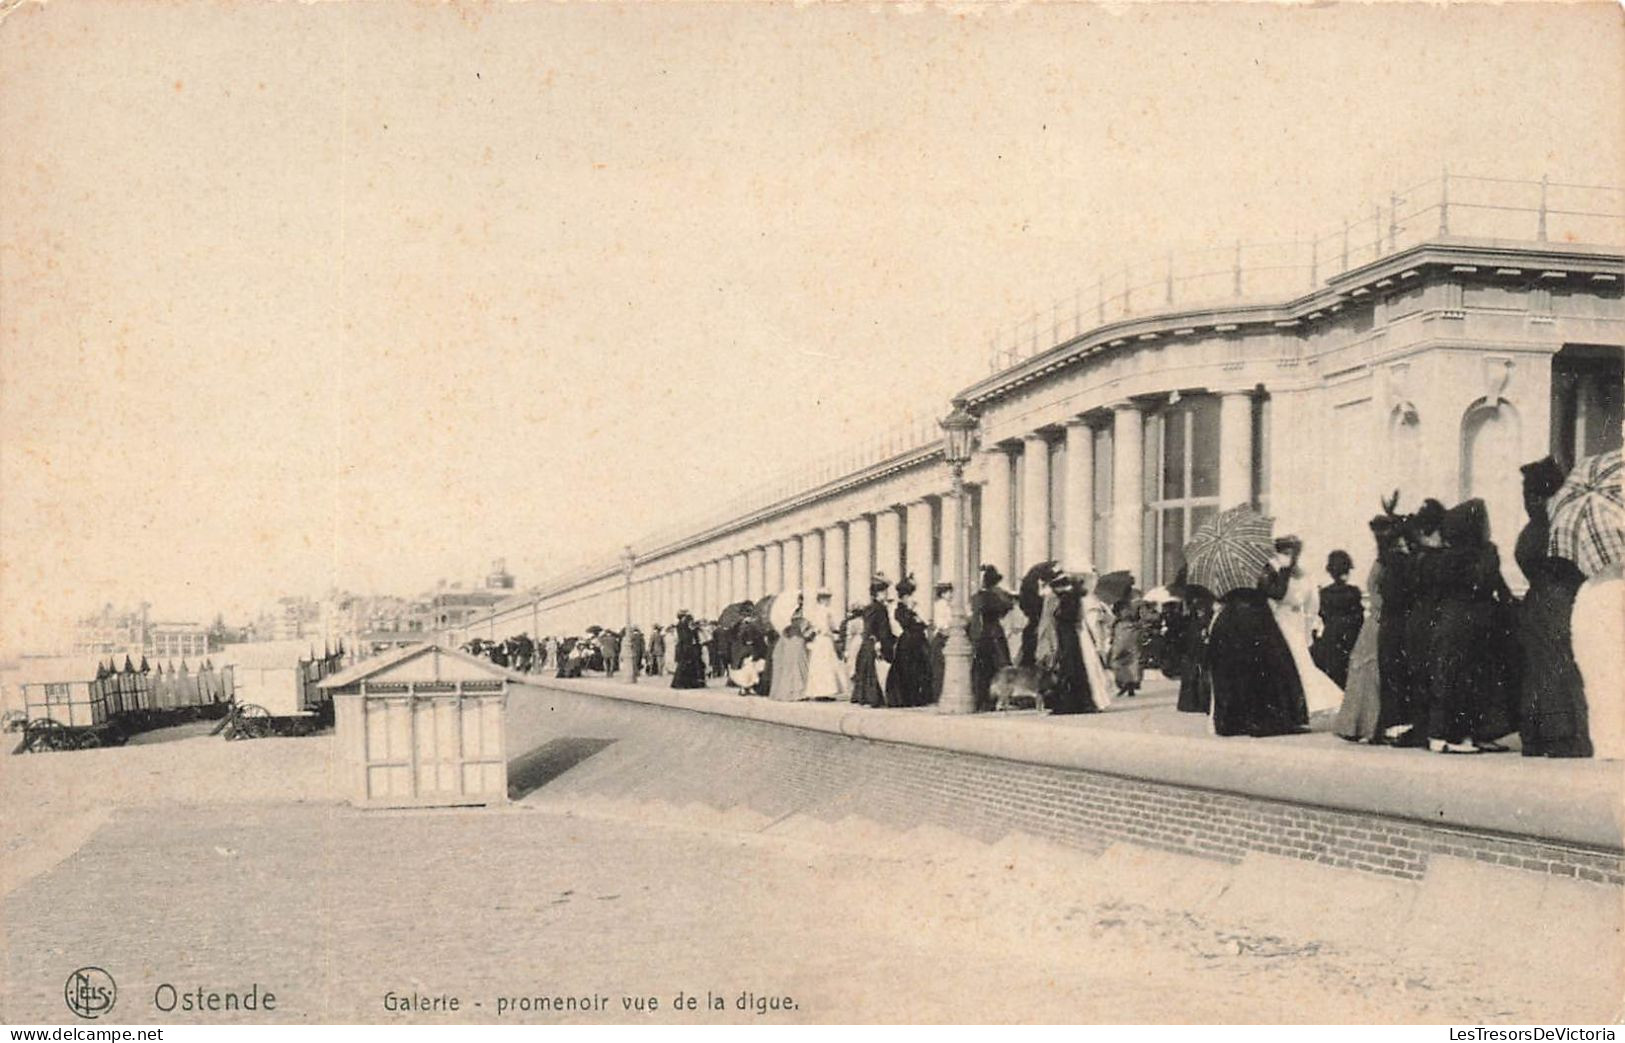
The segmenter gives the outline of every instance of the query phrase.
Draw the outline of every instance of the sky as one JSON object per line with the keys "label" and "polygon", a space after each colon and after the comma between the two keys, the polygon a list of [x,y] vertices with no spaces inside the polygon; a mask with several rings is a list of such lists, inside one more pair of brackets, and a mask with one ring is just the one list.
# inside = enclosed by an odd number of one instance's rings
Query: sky
{"label": "sky", "polygon": [[242,618],[282,594],[419,593],[441,579],[475,582],[499,556],[528,586],[892,423],[945,411],[948,394],[983,375],[989,337],[1122,263],[1182,245],[1286,238],[1367,212],[1395,186],[1453,172],[1625,184],[1625,40],[1615,5],[994,5],[178,2],[58,0],[14,8],[0,25],[0,653],[36,646],[101,604],[148,600],[163,619]]}

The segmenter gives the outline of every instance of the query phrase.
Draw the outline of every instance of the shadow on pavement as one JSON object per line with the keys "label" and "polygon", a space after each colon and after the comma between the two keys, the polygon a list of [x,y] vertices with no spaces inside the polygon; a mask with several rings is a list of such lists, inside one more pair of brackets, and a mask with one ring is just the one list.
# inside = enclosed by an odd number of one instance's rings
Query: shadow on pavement
{"label": "shadow on pavement", "polygon": [[518,801],[614,743],[615,739],[576,737],[566,737],[552,740],[517,757],[509,763],[509,799]]}

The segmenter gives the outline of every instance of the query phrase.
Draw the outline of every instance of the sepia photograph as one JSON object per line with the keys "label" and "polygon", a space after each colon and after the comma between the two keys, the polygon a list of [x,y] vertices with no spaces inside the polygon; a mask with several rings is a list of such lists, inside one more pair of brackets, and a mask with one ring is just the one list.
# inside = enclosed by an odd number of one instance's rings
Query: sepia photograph
{"label": "sepia photograph", "polygon": [[0,0],[0,1023],[78,1032],[118,1026],[1089,1025],[1611,1026],[1625,1017],[1625,297],[1625,18],[1618,3],[689,2],[685,0]]}

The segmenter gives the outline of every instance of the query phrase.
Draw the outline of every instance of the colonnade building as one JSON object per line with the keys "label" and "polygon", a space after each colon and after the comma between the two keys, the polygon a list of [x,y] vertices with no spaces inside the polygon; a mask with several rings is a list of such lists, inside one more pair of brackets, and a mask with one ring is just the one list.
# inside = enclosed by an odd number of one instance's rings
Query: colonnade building
{"label": "colonnade building", "polygon": [[1012,584],[1027,567],[1054,558],[1069,568],[1130,569],[1144,590],[1173,581],[1191,533],[1223,508],[1251,502],[1305,540],[1305,565],[1316,573],[1333,548],[1350,552],[1360,584],[1374,553],[1367,523],[1395,488],[1403,511],[1431,496],[1450,504],[1471,496],[1486,499],[1509,583],[1523,587],[1510,548],[1524,520],[1519,465],[1550,453],[1565,461],[1620,446],[1625,349],[1625,248],[1548,233],[1547,186],[1543,182],[1538,222],[1521,237],[1452,234],[1448,222],[1464,204],[1432,204],[1426,234],[1398,235],[1399,212],[1372,220],[1377,236],[1352,258],[1347,224],[1341,242],[1300,244],[1293,286],[1258,278],[1240,257],[1216,269],[1226,292],[1184,293],[1181,288],[1213,274],[1174,265],[1137,284],[1133,272],[1042,334],[1035,327],[1026,350],[996,351],[988,373],[957,396],[980,420],[980,449],[965,471],[967,524],[958,527],[939,428],[930,421],[878,441],[846,460],[772,487],[754,501],[729,504],[708,521],[633,542],[623,559],[599,562],[545,584],[535,601],[471,621],[462,636],[578,633],[588,625],[621,626],[671,622],[680,608],[713,619],[726,604],[791,588],[830,588],[838,608],[865,600],[871,574],[913,575],[927,596],[932,582],[954,579],[955,562],[995,564]]}

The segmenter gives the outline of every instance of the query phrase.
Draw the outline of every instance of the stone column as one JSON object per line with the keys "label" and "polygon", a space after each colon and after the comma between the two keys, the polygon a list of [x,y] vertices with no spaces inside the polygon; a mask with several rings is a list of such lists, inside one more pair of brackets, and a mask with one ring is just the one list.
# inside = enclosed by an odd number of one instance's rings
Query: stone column
{"label": "stone column", "polygon": [[803,554],[802,537],[792,536],[783,541],[784,549],[784,588],[789,589],[801,587],[803,572]]}
{"label": "stone column", "polygon": [[1143,417],[1139,408],[1130,401],[1113,404],[1113,519],[1110,563],[1095,563],[1101,571],[1127,569],[1139,575],[1141,567],[1144,504],[1143,495]]}
{"label": "stone column", "polygon": [[713,560],[706,563],[704,568],[705,584],[705,591],[702,600],[705,605],[705,618],[715,619],[720,612],[721,604],[721,561]]}
{"label": "stone column", "polygon": [[888,507],[875,513],[875,569],[894,583],[901,578],[903,564],[901,558],[901,517],[896,508]]}
{"label": "stone column", "polygon": [[1219,508],[1223,511],[1252,500],[1252,398],[1247,392],[1225,392],[1219,396],[1219,478],[1218,486]]}
{"label": "stone column", "polygon": [[1050,473],[1049,444],[1042,434],[1033,433],[1023,437],[1024,449],[1022,463],[1024,473],[1020,557],[1018,571],[1024,572],[1036,564],[1051,558],[1049,550],[1049,483]]}
{"label": "stone column", "polygon": [[1019,579],[1012,556],[1010,518],[1012,487],[1011,457],[1003,448],[995,446],[988,450],[985,462],[986,478],[982,487],[981,508],[981,554],[983,561],[972,565],[991,564],[1003,574],[1012,588]]}
{"label": "stone column", "polygon": [[734,587],[732,601],[742,601],[750,598],[749,573],[749,559],[747,551],[736,552],[733,558]]}
{"label": "stone column", "polygon": [[848,594],[849,602],[863,603],[867,601],[870,576],[870,561],[873,538],[872,524],[869,516],[861,516],[848,522]]}
{"label": "stone column", "polygon": [[1063,538],[1060,552],[1063,567],[1072,569],[1080,568],[1090,561],[1093,542],[1093,503],[1094,449],[1092,428],[1081,418],[1074,418],[1066,422],[1066,436],[1063,525]]}
{"label": "stone column", "polygon": [[765,596],[765,549],[760,546],[751,548],[747,553],[748,597],[756,602]]}
{"label": "stone column", "polygon": [[906,572],[914,575],[922,605],[930,607],[934,581],[932,557],[933,523],[931,504],[922,499],[910,502],[905,506],[908,536]]}
{"label": "stone column", "polygon": [[824,548],[823,533],[821,529],[816,529],[802,536],[802,572],[801,585],[810,595],[826,583],[824,576]]}
{"label": "stone column", "polygon": [[719,576],[717,597],[719,613],[721,608],[736,601],[733,595],[733,570],[734,560],[731,554],[718,559]]}
{"label": "stone column", "polygon": [[824,530],[823,539],[825,558],[825,584],[832,592],[831,606],[838,613],[844,613],[849,602],[849,572],[846,549],[846,530],[839,525],[832,525]]}
{"label": "stone column", "polygon": [[765,596],[775,594],[784,589],[783,557],[784,552],[782,543],[775,541],[768,544],[765,549],[765,565],[764,570]]}
{"label": "stone column", "polygon": [[941,497],[940,525],[941,529],[941,554],[940,569],[934,582],[951,582],[958,588],[964,588],[967,600],[979,586],[979,575],[976,571],[976,563],[967,563],[973,576],[967,577],[959,574],[964,521],[958,502],[951,491]]}

